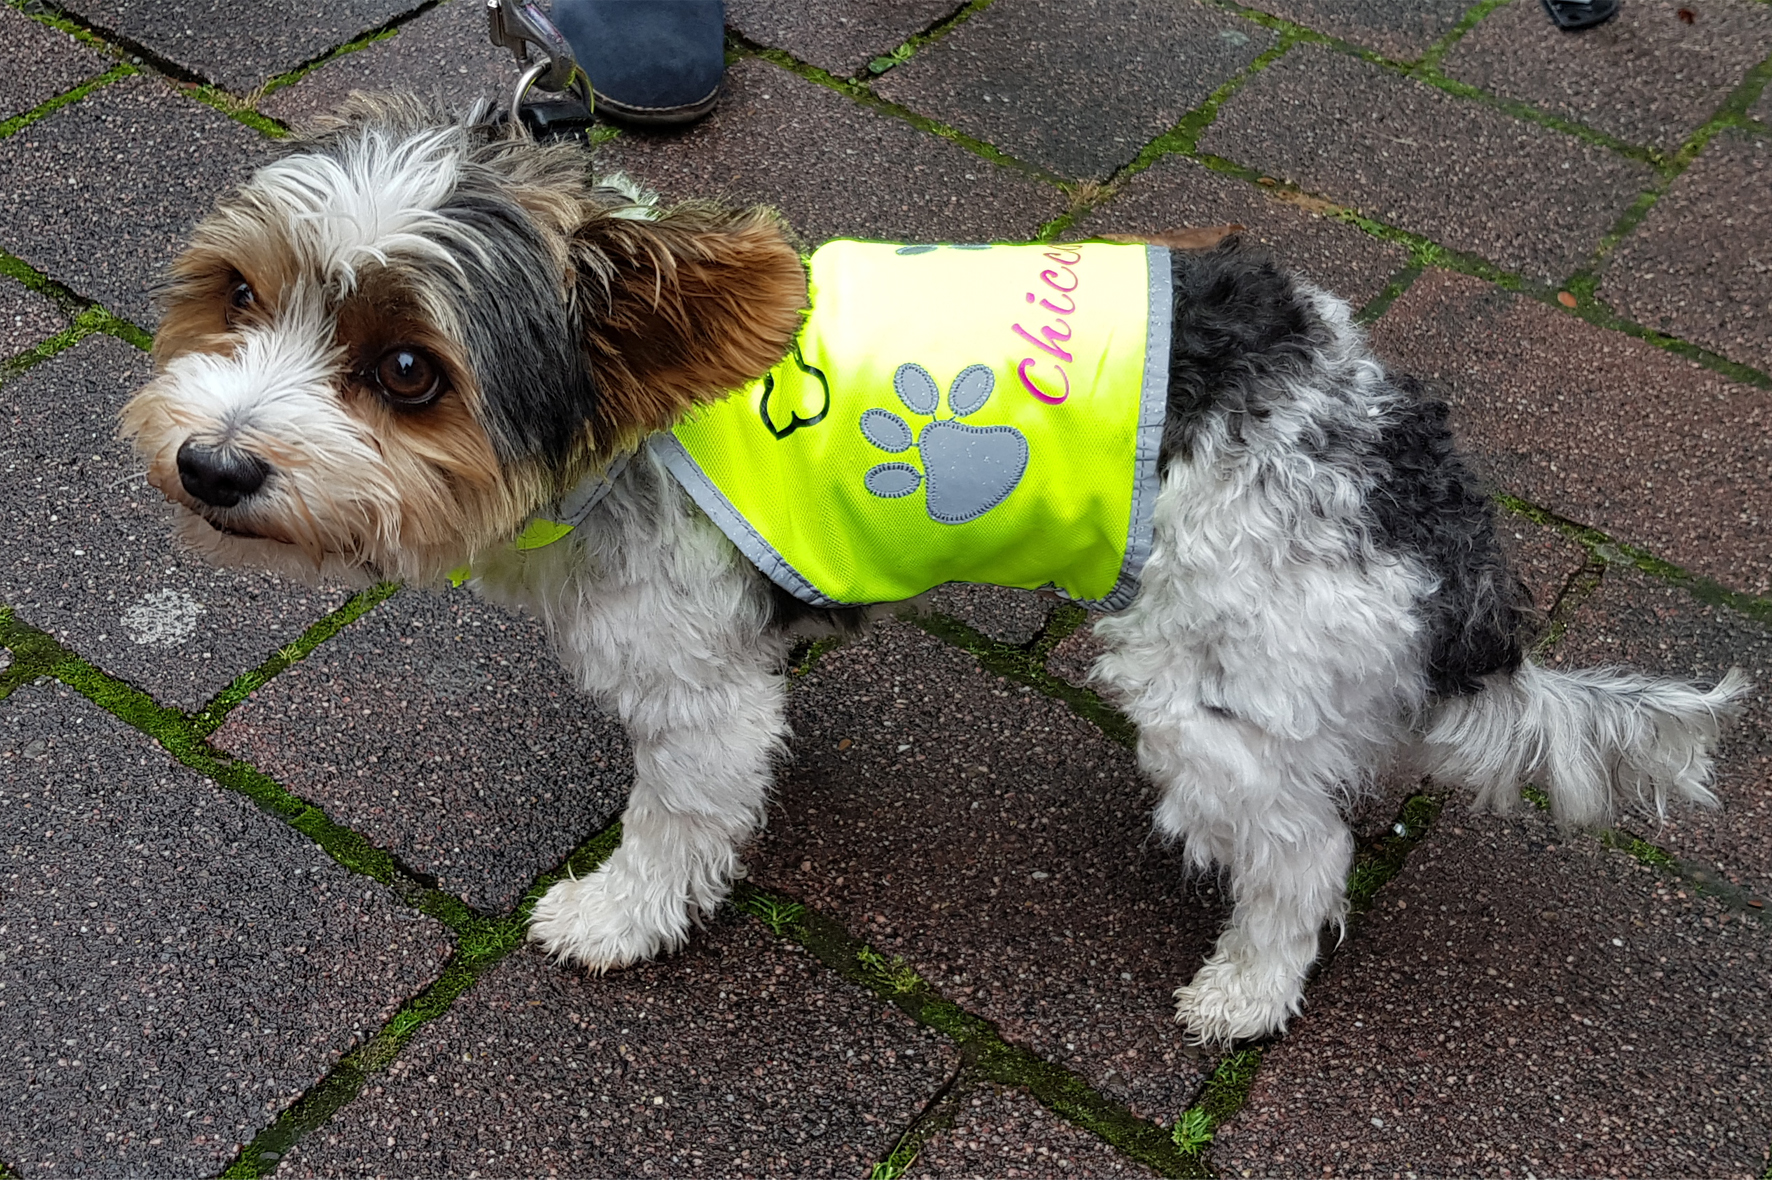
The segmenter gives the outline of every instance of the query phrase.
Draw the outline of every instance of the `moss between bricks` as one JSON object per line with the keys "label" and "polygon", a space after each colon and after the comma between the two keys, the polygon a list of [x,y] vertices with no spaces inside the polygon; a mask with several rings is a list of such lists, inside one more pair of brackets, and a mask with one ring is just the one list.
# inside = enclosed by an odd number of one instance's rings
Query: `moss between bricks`
{"label": "moss between bricks", "polygon": [[1234,1051],[1220,1059],[1203,1088],[1199,1099],[1184,1112],[1171,1130],[1171,1139],[1180,1151],[1196,1160],[1204,1176],[1217,1176],[1209,1157],[1209,1145],[1218,1129],[1244,1106],[1262,1061],[1263,1046],[1257,1045]]}
{"label": "moss between bricks", "polygon": [[29,111],[0,122],[0,138],[5,138],[44,118],[65,106],[79,101],[95,90],[139,72],[128,64],[119,64],[69,90],[48,100]]}
{"label": "moss between bricks", "polygon": [[1572,521],[1544,508],[1507,493],[1500,493],[1495,498],[1501,506],[1540,525],[1553,529],[1574,541],[1605,565],[1616,564],[1628,566],[1654,578],[1682,588],[1699,601],[1708,605],[1725,608],[1765,625],[1772,625],[1772,600],[1732,590],[1708,578],[1693,574],[1644,550],[1616,541],[1601,531]]}
{"label": "moss between bricks", "polygon": [[528,914],[546,889],[567,874],[582,875],[595,871],[619,843],[620,825],[615,823],[584,842],[561,865],[536,880],[510,915],[471,921],[457,931],[457,951],[435,981],[401,1006],[383,1027],[358,1049],[344,1056],[330,1071],[243,1148],[218,1176],[225,1178],[258,1178],[270,1175],[284,1156],[306,1137],[323,1126],[358,1093],[371,1076],[389,1068],[420,1028],[443,1014],[500,960],[524,942]]}
{"label": "moss between bricks", "polygon": [[1075,614],[1062,617],[1068,626],[1064,632],[1055,632],[1053,622],[1031,647],[1022,648],[991,640],[964,623],[944,614],[910,609],[898,616],[952,646],[971,652],[987,670],[1037,690],[1066,704],[1079,716],[1097,726],[1109,739],[1129,748],[1137,743],[1133,723],[1093,692],[1072,685],[1045,671],[1045,660],[1052,647],[1086,618],[1080,608],[1072,608]]}
{"label": "moss between bricks", "polygon": [[0,363],[0,384],[72,347],[89,336],[101,333],[111,335],[143,351],[151,350],[152,338],[148,333],[90,300],[78,295],[14,256],[0,250],[0,273],[51,301],[71,321],[70,326],[47,340]]}
{"label": "moss between bricks", "polygon": [[1378,891],[1401,871],[1410,852],[1429,831],[1442,810],[1442,803],[1435,797],[1421,792],[1407,799],[1389,829],[1365,840],[1357,850],[1347,883],[1349,919],[1356,919],[1370,908]]}
{"label": "moss between bricks", "polygon": [[38,629],[18,620],[11,608],[0,610],[0,645],[13,650],[13,664],[0,673],[0,696],[39,677],[52,677],[85,696],[96,705],[153,739],[173,758],[229,790],[242,794],[310,839],[344,868],[371,878],[390,888],[403,903],[421,911],[460,933],[473,929],[480,917],[458,899],[425,883],[419,876],[399,865],[393,855],[353,830],[336,823],[321,808],[304,801],[247,762],[234,760],[212,746],[180,711],[160,705],[146,693],[96,668]]}
{"label": "moss between bricks", "polygon": [[995,164],[1014,169],[1056,187],[1061,187],[1067,182],[1038,166],[1008,155],[994,146],[876,95],[864,85],[838,77],[816,66],[803,62],[782,50],[761,46],[729,31],[728,44],[740,54],[762,60],[843,95],[882,114],[896,118],[930,134],[946,139]]}
{"label": "moss between bricks", "polygon": [[3,0],[7,5],[36,22],[67,34],[89,48],[112,57],[118,56],[116,48],[90,31],[56,10],[49,8],[40,0]]}
{"label": "moss between bricks", "polygon": [[1582,302],[1596,302],[1601,271],[1618,245],[1636,229],[1672,184],[1691,164],[1713,137],[1731,127],[1758,130],[1748,113],[1772,78],[1772,57],[1751,68],[1707,122],[1693,131],[1671,157],[1660,160],[1661,175],[1657,182],[1644,191],[1601,239],[1588,259],[1564,286]]}
{"label": "moss between bricks", "polygon": [[262,86],[254,97],[253,106],[270,94],[295,84],[311,73],[339,59],[363,50],[374,44],[395,37],[400,30],[395,27],[384,27],[334,49],[316,59],[270,79]]}
{"label": "moss between bricks", "polygon": [[922,30],[912,35],[889,52],[872,58],[864,68],[867,75],[877,76],[907,61],[925,46],[941,39],[988,7],[995,0],[971,0],[957,10],[937,20]]}
{"label": "moss between bricks", "polygon": [[745,883],[733,890],[732,904],[784,937],[797,942],[839,975],[872,991],[920,1023],[950,1038],[967,1054],[972,1055],[978,1078],[1027,1089],[1046,1107],[1166,1177],[1198,1177],[1209,1176],[1175,1146],[1166,1131],[1096,1091],[1077,1075],[1005,1040],[993,1024],[960,1008],[944,997],[897,956],[889,960],[847,932],[839,923],[785,896]]}
{"label": "moss between bricks", "polygon": [[274,653],[258,667],[239,676],[189,719],[194,732],[203,736],[211,734],[222,724],[231,710],[284,670],[313,652],[320,644],[330,639],[398,591],[398,584],[383,583],[353,595],[345,604],[312,625],[297,639]]}
{"label": "moss between bricks", "polygon": [[965,1100],[975,1092],[982,1081],[973,1069],[975,1056],[962,1049],[959,1055],[960,1061],[954,1072],[935,1093],[896,1141],[888,1154],[873,1166],[868,1175],[870,1181],[893,1181],[904,1176],[920,1155],[925,1145],[938,1133],[952,1128]]}
{"label": "moss between bricks", "polygon": [[1482,0],[1463,14],[1455,26],[1430,46],[1416,64],[1419,69],[1435,69],[1451,48],[1479,23],[1495,11],[1515,0]]}

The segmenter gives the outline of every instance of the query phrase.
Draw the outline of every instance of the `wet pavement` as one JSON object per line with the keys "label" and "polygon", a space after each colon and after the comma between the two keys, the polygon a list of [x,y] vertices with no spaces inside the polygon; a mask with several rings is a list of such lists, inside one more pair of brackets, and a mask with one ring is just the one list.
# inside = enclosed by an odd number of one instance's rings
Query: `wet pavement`
{"label": "wet pavement", "polygon": [[[796,738],[740,894],[672,957],[599,978],[551,965],[521,940],[535,889],[606,854],[633,769],[624,735],[548,658],[535,625],[456,594],[314,588],[204,567],[168,545],[165,511],[113,434],[116,409],[146,374],[154,277],[213,198],[352,89],[401,85],[457,105],[506,95],[517,68],[486,45],[476,2],[287,5],[10,0],[0,7],[0,824],[0,1048],[0,1176],[727,1175],[935,1176],[1766,1175],[1771,1140],[1772,694],[1758,688],[1719,754],[1720,811],[1628,820],[1604,834],[1559,832],[1527,801],[1510,817],[1474,816],[1434,785],[1385,781],[1355,810],[1364,911],[1311,986],[1289,1033],[1232,1055],[1188,1047],[1169,1008],[1225,916],[1225,899],[1148,832],[1151,790],[1136,773],[1123,723],[1089,691],[1089,621],[1043,594],[950,587],[865,638],[799,655],[789,705]],[[1190,0],[730,0],[727,92],[711,119],[675,134],[598,130],[595,160],[665,194],[774,205],[807,245],[840,235],[959,241],[1150,232],[1229,223],[1362,312],[1380,354],[1452,403],[1456,426],[1501,505],[1500,531],[1540,610],[1538,652],[1553,667],[1617,663],[1704,679],[1736,666],[1772,684],[1772,7],[1761,0],[1627,0],[1618,21],[1580,36],[1556,33],[1532,0],[1270,0],[1258,6]]]}

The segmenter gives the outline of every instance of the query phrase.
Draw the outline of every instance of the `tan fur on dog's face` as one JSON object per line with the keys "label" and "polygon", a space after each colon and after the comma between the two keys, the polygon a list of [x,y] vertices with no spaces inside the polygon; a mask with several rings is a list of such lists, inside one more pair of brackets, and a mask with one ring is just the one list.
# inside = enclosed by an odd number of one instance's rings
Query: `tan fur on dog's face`
{"label": "tan fur on dog's face", "polygon": [[[772,215],[687,206],[660,213],[615,190],[591,186],[577,148],[541,146],[505,131],[443,122],[412,100],[357,98],[341,117],[223,201],[170,271],[154,353],[156,376],[126,407],[122,421],[156,487],[180,508],[180,535],[217,563],[265,566],[311,578],[319,574],[429,580],[514,536],[526,519],[611,456],[765,372],[788,350],[806,299],[800,260]],[[229,505],[191,466],[202,454],[265,471],[263,483]],[[401,384],[434,372],[439,380],[418,397]]]}

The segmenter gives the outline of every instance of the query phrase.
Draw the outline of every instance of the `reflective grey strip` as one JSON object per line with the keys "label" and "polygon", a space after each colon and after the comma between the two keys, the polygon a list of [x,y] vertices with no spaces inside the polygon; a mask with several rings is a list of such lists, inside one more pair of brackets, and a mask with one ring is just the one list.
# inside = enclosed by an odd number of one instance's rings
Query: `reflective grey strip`
{"label": "reflective grey strip", "polygon": [[574,527],[582,525],[592,511],[610,492],[614,482],[626,468],[631,458],[631,454],[624,454],[615,458],[603,472],[590,474],[562,497],[547,518],[557,523]]}
{"label": "reflective grey strip", "polygon": [[825,596],[788,563],[736,509],[722,491],[708,478],[673,433],[665,431],[651,436],[648,443],[654,455],[684,488],[695,502],[757,568],[777,584],[800,600],[817,607],[830,607],[842,605]]}
{"label": "reflective grey strip", "polygon": [[1120,575],[1111,591],[1099,601],[1077,600],[1083,606],[1111,612],[1129,606],[1138,592],[1141,573],[1150,555],[1152,540],[1152,519],[1161,481],[1159,458],[1167,407],[1172,319],[1172,273],[1168,248],[1149,244],[1146,249],[1149,272],[1149,316],[1133,478],[1133,497],[1125,552]]}

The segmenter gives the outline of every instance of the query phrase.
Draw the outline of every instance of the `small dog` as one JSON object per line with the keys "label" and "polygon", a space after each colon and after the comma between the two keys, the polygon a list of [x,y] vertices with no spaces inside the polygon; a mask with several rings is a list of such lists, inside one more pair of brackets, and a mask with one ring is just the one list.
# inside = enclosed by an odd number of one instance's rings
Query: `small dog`
{"label": "small dog", "polygon": [[[480,595],[538,616],[581,686],[624,720],[637,766],[618,851],[591,877],[557,883],[536,906],[530,934],[551,954],[602,972],[673,949],[729,892],[739,846],[757,829],[785,734],[783,664],[797,633],[857,624],[863,612],[786,592],[747,559],[667,466],[657,439],[794,355],[807,303],[807,268],[774,215],[690,203],[664,210],[627,184],[591,182],[582,152],[476,116],[453,122],[414,99],[361,97],[219,204],[170,271],[151,379],[121,418],[153,484],[177,506],[179,537],[211,559],[302,577],[435,583],[467,565]],[[1445,411],[1372,358],[1346,304],[1232,243],[1162,255],[1167,325],[1147,538],[1131,601],[1095,627],[1107,649],[1092,673],[1139,728],[1138,763],[1160,790],[1156,830],[1184,842],[1191,863],[1227,872],[1235,908],[1209,959],[1174,996],[1194,1039],[1219,1044],[1278,1032],[1297,1011],[1322,928],[1342,920],[1353,845],[1341,806],[1378,769],[1397,766],[1475,791],[1479,804],[1506,810],[1532,779],[1567,825],[1601,824],[1622,805],[1662,811],[1670,800],[1712,804],[1710,751],[1747,683],[1736,670],[1710,689],[1618,671],[1552,672],[1523,658],[1523,593],[1499,555],[1489,506],[1451,446]],[[575,528],[547,545],[524,543],[533,525],[568,515]],[[901,497],[911,476],[887,472],[872,493]],[[877,422],[868,435],[879,448],[906,433]],[[1005,427],[951,427],[953,445]]]}

